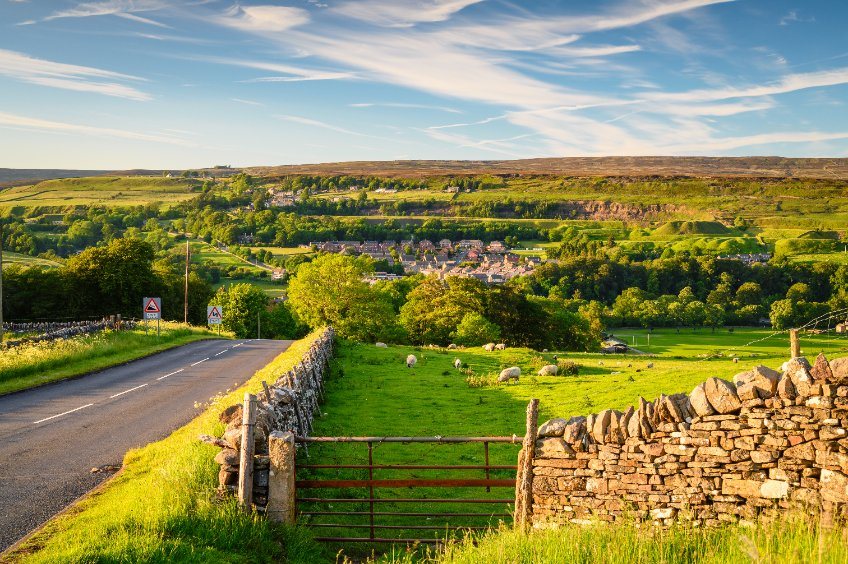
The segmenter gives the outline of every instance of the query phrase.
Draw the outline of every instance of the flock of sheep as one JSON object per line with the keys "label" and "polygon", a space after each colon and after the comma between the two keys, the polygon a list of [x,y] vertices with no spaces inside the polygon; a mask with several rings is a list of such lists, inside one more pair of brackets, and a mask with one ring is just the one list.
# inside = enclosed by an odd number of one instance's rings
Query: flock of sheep
{"label": "flock of sheep", "polygon": [[[517,383],[521,375],[521,371],[520,367],[514,366],[502,370],[497,379],[498,383],[507,383],[514,379]],[[560,368],[555,364],[550,364],[542,367],[538,372],[538,376],[556,376]],[[485,351],[490,352],[497,350],[501,351],[506,349],[506,343],[488,343],[482,347]],[[413,354],[409,354],[406,359],[407,368],[411,369],[414,368],[418,361],[417,357]],[[461,370],[463,363],[460,358],[455,358],[453,364],[456,370]],[[385,343],[377,342],[376,346],[382,348],[388,347]],[[456,345],[449,345],[447,349],[457,349]],[[553,359],[556,360],[556,354]]]}

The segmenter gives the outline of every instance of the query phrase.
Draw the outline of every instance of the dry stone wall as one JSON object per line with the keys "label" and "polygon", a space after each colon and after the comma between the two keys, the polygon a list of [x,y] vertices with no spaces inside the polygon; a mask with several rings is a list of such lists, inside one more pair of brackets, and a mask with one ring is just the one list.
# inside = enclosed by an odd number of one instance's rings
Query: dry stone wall
{"label": "dry stone wall", "polygon": [[[256,423],[254,429],[254,462],[253,499],[256,506],[261,507],[267,502],[269,465],[268,452],[268,438],[273,431],[288,431],[297,436],[308,436],[323,393],[323,382],[333,351],[334,329],[328,328],[314,341],[301,361],[292,369],[284,373],[259,396],[256,408]],[[226,424],[225,433],[219,438],[202,435],[201,440],[218,446],[222,449],[214,459],[220,465],[219,478],[219,492],[233,492],[237,490],[242,433],[243,406],[238,404],[226,408],[220,415],[221,422]]]}
{"label": "dry stone wall", "polygon": [[777,517],[783,510],[819,511],[826,520],[845,513],[848,491],[848,357],[829,361],[821,354],[812,365],[804,358],[791,359],[778,372],[762,365],[736,375],[731,382],[712,377],[688,394],[662,395],[651,403],[640,398],[638,407],[623,411],[607,410],[589,416],[550,420],[539,426],[533,466],[531,523],[538,527],[560,522],[609,521],[638,518],[668,525],[677,520],[706,525]]}

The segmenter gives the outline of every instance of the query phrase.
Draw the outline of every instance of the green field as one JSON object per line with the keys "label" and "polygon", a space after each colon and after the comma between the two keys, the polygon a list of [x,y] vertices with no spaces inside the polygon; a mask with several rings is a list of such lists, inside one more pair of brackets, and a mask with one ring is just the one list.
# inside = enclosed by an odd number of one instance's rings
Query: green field
{"label": "green field", "polygon": [[195,181],[173,178],[149,177],[91,177],[83,178],[50,180],[31,185],[12,188],[0,191],[0,207],[16,206],[61,208],[92,205],[107,206],[126,206],[143,205],[151,202],[176,203],[196,197],[194,189],[200,185]]}
{"label": "green field", "polygon": [[[338,349],[337,369],[327,383],[323,417],[317,421],[314,436],[523,436],[526,403],[532,398],[540,398],[540,420],[593,413],[609,408],[624,409],[642,397],[651,400],[663,393],[687,392],[713,375],[729,379],[736,373],[761,363],[778,368],[789,356],[787,335],[760,330],[737,330],[733,332],[654,330],[649,343],[647,331],[621,331],[617,336],[650,352],[650,356],[559,353],[558,357],[575,361],[581,366],[579,376],[535,377],[539,367],[553,361],[553,353],[541,354],[524,348],[488,353],[477,347],[455,351],[395,346],[385,349],[345,341]],[[483,464],[483,445],[386,444],[376,446],[373,459],[379,464]],[[309,447],[309,463],[362,464],[368,459],[364,445],[322,444]],[[520,366],[523,376],[518,384],[472,387],[452,365],[455,357],[466,363],[477,377],[494,377],[503,367]],[[381,510],[440,512],[489,511],[508,514],[508,504],[484,507],[445,503],[402,504],[380,503]],[[510,497],[511,491],[451,490],[379,490],[382,497]],[[848,355],[848,338],[805,334],[802,338],[803,352],[812,356],[822,351],[832,357]],[[481,476],[433,471],[380,471],[376,478],[408,477],[477,477]],[[492,445],[492,464],[515,464],[517,445]],[[312,477],[363,479],[363,470],[314,470]],[[382,536],[416,537],[421,531],[390,529],[379,531]],[[362,497],[360,490],[321,491],[329,497]],[[409,519],[382,517],[378,524],[399,526],[411,524]],[[362,529],[332,529],[333,536],[360,536]],[[339,545],[354,556],[375,546]],[[415,369],[406,369],[405,358],[410,352],[419,358]],[[344,503],[343,510],[367,511],[367,504]],[[342,518],[344,524],[364,524],[365,516]],[[497,524],[498,519],[476,518],[476,525]],[[315,522],[339,522],[339,518],[314,517]],[[451,520],[434,518],[427,523],[440,525]],[[493,472],[493,477],[509,477],[509,472]],[[469,524],[468,517],[453,523]],[[429,532],[437,538],[445,531]]]}
{"label": "green field", "polygon": [[163,321],[160,336],[140,329],[119,332],[105,331],[93,335],[42,343],[24,345],[0,351],[0,394],[5,394],[77,376],[120,364],[171,348],[215,336],[211,331]]}
{"label": "green field", "polygon": [[293,247],[286,247],[264,246],[262,247],[254,246],[248,248],[255,253],[261,250],[269,251],[275,258],[280,257],[285,257],[294,255],[309,254],[313,251],[309,248]]}
{"label": "green field", "polygon": [[60,264],[54,261],[7,251],[3,251],[3,267],[5,268],[17,264],[28,266],[39,266],[53,268],[60,266]]}

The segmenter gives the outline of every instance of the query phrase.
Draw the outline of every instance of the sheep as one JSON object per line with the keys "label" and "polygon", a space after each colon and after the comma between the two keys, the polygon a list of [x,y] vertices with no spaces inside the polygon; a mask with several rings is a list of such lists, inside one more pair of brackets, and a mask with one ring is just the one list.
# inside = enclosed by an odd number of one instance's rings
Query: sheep
{"label": "sheep", "polygon": [[458,370],[462,367],[462,362],[459,358],[455,358],[454,363],[453,363],[455,368]]}
{"label": "sheep", "polygon": [[416,365],[417,361],[417,359],[415,355],[411,354],[407,356],[406,363],[408,368],[412,368]]}
{"label": "sheep", "polygon": [[458,347],[456,344],[452,343],[447,346],[448,351],[449,350],[454,350],[458,348]]}
{"label": "sheep", "polygon": [[733,363],[737,363],[739,362],[739,358],[734,357],[733,359]]}
{"label": "sheep", "polygon": [[487,343],[487,344],[483,346],[484,350],[488,352],[491,352],[495,350],[495,343]]}
{"label": "sheep", "polygon": [[520,368],[515,366],[502,370],[498,378],[498,383],[507,383],[514,378],[518,383],[521,372]]}
{"label": "sheep", "polygon": [[646,368],[648,368],[649,369],[654,367],[654,363],[650,362],[651,363],[647,363]]}
{"label": "sheep", "polygon": [[496,345],[495,346],[495,350],[505,350],[506,346],[505,343],[500,343]]}
{"label": "sheep", "polygon": [[382,342],[378,342],[374,344],[376,345],[375,346],[379,348],[387,348],[387,344]]}
{"label": "sheep", "polygon": [[546,365],[541,368],[538,372],[538,376],[556,376],[558,373],[558,365]]}

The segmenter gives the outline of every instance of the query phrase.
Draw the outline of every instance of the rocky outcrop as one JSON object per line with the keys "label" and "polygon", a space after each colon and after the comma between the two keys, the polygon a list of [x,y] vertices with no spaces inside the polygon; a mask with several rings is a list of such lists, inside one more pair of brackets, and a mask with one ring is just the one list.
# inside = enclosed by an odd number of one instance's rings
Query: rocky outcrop
{"label": "rocky outcrop", "polygon": [[820,355],[812,365],[801,357],[785,363],[781,373],[761,365],[736,375],[732,382],[712,377],[688,394],[663,395],[651,402],[642,398],[625,412],[606,410],[584,417],[552,420],[541,424],[533,466],[533,522],[538,526],[564,521],[581,522],[586,519],[610,521],[636,517],[665,524],[684,519],[703,526],[756,518],[759,514],[773,515],[790,508],[818,509],[828,516],[848,513],[848,368],[848,359],[829,361]]}

